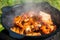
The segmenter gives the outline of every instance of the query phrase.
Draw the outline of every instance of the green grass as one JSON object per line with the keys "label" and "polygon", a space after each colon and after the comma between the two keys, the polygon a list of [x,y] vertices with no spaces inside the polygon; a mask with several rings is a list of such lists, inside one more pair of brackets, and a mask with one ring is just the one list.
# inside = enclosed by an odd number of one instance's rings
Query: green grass
{"label": "green grass", "polygon": [[[24,0],[0,0],[0,17],[1,17],[2,12],[1,12],[1,8],[5,6],[12,6],[13,5],[24,3]],[[51,5],[59,10],[60,10],[60,0],[33,0],[34,2],[43,2],[43,1],[49,2],[51,6]],[[0,20],[0,31],[2,31],[5,28],[1,25],[1,20]],[[0,18],[1,19],[1,18]]]}
{"label": "green grass", "polygon": [[51,5],[59,10],[60,10],[60,0],[48,0],[48,1]]}
{"label": "green grass", "polygon": [[0,33],[4,28],[0,23]]}

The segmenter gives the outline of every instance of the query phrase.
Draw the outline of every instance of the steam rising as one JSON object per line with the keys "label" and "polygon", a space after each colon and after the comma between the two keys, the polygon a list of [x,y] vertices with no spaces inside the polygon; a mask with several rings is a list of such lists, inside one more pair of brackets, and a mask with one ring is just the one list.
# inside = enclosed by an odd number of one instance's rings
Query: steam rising
{"label": "steam rising", "polygon": [[34,8],[34,5],[33,0],[25,0],[25,4],[24,2],[25,6],[24,4],[24,10],[26,11],[30,10]]}
{"label": "steam rising", "polygon": [[[23,4],[17,5],[13,7],[12,6],[12,11],[8,12],[7,15],[4,16],[3,21],[4,19],[3,23],[6,23],[4,24],[10,27],[12,26],[13,18],[16,16],[18,16],[22,13],[30,11],[34,11],[35,13],[34,14],[38,15],[40,14],[36,14],[37,11],[37,13],[41,11],[48,12],[50,12],[51,10],[50,9],[52,8],[48,6],[51,6],[49,4],[45,2],[41,3],[34,3],[33,0],[25,0],[25,3]],[[49,10],[49,11],[48,11],[48,10]]]}

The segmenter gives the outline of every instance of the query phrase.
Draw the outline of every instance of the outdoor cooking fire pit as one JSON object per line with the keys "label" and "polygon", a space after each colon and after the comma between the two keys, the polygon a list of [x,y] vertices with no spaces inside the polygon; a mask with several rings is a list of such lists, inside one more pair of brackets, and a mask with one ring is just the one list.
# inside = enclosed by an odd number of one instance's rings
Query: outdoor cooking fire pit
{"label": "outdoor cooking fire pit", "polygon": [[33,3],[23,4],[12,6],[3,7],[2,10],[3,14],[2,15],[1,21],[3,22],[1,22],[3,26],[7,29],[11,37],[19,39],[26,37],[31,39],[32,38],[37,38],[44,39],[52,36],[57,33],[60,29],[59,25],[60,27],[60,24],[59,19],[60,21],[59,16],[60,18],[60,11],[53,7],[48,3],[47,2],[43,2],[41,3]]}

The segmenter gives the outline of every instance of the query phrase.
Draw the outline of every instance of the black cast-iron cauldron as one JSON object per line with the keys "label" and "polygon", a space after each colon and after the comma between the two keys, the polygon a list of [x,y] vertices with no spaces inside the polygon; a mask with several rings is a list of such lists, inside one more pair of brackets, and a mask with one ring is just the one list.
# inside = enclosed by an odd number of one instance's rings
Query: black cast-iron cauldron
{"label": "black cast-iron cauldron", "polygon": [[[50,37],[57,33],[60,29],[59,25],[60,27],[60,18],[59,20],[60,16],[60,11],[53,7],[48,3],[47,2],[43,2],[41,3],[37,3],[31,4],[33,3],[29,3],[26,5],[27,4],[22,4],[18,5],[20,4],[13,6],[7,6],[2,8],[2,13],[1,22],[3,26],[7,29],[11,37],[19,39],[26,37],[29,39],[31,39],[38,38],[42,40],[46,38]],[[30,11],[28,10],[33,10],[38,12],[41,11],[45,12],[51,15],[52,20],[57,27],[56,31],[55,31],[52,33],[48,35],[36,36],[27,36],[19,34],[16,33],[10,30],[10,28],[14,25],[12,24],[13,20],[14,17],[19,15],[23,12]],[[30,4],[30,8],[29,6]]]}

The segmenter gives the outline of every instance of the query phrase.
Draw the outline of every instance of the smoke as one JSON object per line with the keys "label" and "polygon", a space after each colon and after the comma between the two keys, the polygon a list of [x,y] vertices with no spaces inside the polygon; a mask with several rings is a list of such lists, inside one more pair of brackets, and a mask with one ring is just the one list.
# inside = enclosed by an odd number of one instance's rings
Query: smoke
{"label": "smoke", "polygon": [[25,3],[33,3],[33,0],[24,0]]}
{"label": "smoke", "polygon": [[[38,13],[42,8],[41,8],[42,5],[41,5],[42,0],[23,0],[24,2],[23,4],[17,5],[13,7],[14,11],[15,11],[15,15],[17,16],[17,15],[20,15],[21,13],[28,12],[28,11],[33,11]],[[36,1],[40,1],[37,4]],[[44,4],[43,2],[42,4]],[[46,3],[45,3],[46,4]],[[44,5],[43,5],[44,6]],[[35,14],[36,14],[36,13]]]}
{"label": "smoke", "polygon": [[[11,11],[7,13],[6,12],[7,16],[6,14],[3,19],[3,23],[6,23],[4,24],[10,27],[12,26],[12,24],[14,17],[18,16],[25,12],[31,11],[35,11],[31,13],[32,15],[32,13],[36,15],[40,15],[36,13],[40,12],[40,10],[43,11],[47,12],[52,11],[50,10],[51,8],[49,4],[45,2],[41,3],[34,3],[33,0],[25,0],[24,4],[16,5],[12,7],[12,11]],[[50,11],[48,11],[48,10],[49,10]]]}
{"label": "smoke", "polygon": [[24,3],[24,11],[27,11],[35,9],[34,8],[34,4],[33,0],[25,0]]}
{"label": "smoke", "polygon": [[13,9],[15,12],[15,16],[20,15],[25,12],[27,12],[35,9],[35,2],[34,4],[33,0],[22,0],[25,2],[19,5],[14,6]]}

